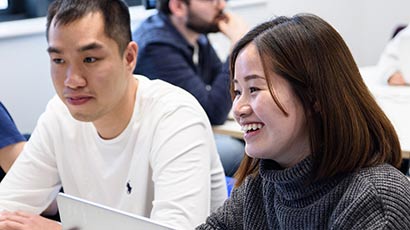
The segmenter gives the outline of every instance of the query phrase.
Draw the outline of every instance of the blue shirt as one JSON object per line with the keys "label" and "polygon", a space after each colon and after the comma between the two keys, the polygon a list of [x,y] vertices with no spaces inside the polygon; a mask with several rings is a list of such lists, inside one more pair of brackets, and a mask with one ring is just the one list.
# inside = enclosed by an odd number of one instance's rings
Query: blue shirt
{"label": "blue shirt", "polygon": [[210,43],[206,35],[201,35],[197,42],[199,51],[197,64],[193,62],[194,47],[190,45],[187,41],[176,29],[171,22],[169,17],[160,12],[145,20],[133,34],[133,38],[139,45],[137,64],[134,73],[144,75],[152,79],[161,79],[184,89],[191,93],[199,102],[207,114],[211,124],[216,125],[224,123],[233,103],[229,91],[229,75],[228,62],[222,63]]}
{"label": "blue shirt", "polygon": [[[7,110],[1,102],[0,103],[0,149],[12,144],[14,144],[26,140],[24,136],[19,132],[13,120]],[[0,181],[4,176],[4,172],[0,169]]]}

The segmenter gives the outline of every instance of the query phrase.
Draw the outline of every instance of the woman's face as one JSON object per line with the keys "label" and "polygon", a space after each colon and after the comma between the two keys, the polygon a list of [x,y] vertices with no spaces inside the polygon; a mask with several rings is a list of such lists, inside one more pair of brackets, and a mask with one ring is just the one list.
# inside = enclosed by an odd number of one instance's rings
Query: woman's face
{"label": "woman's face", "polygon": [[[250,157],[264,159],[271,159],[277,162],[283,167],[290,167],[298,163],[311,153],[305,114],[301,103],[294,92],[289,82],[282,77],[272,72],[266,73],[264,71],[261,58],[254,43],[250,43],[240,51],[235,63],[234,85],[235,97],[233,104],[233,110],[235,119],[241,126],[244,133],[244,139],[246,143],[245,151]],[[275,102],[269,90],[266,79],[268,76],[272,84],[272,88],[276,96],[288,115],[283,112]]]}

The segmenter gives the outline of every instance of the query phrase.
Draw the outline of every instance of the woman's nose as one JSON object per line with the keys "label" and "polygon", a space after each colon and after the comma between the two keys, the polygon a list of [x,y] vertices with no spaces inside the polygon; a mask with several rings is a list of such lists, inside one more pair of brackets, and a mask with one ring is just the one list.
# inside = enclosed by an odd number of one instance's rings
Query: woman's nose
{"label": "woman's nose", "polygon": [[235,100],[233,104],[233,113],[235,118],[245,117],[250,114],[252,110],[250,105],[244,100],[238,99],[240,100]]}

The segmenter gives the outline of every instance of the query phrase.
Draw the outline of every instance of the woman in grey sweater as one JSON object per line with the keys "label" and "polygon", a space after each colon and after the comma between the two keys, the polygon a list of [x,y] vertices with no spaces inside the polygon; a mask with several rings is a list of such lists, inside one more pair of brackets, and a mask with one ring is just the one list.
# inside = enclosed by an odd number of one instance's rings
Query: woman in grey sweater
{"label": "woman in grey sweater", "polygon": [[290,18],[280,17],[257,26],[238,42],[231,55],[232,90],[234,95],[233,109],[235,118],[244,131],[246,156],[236,174],[237,184],[229,199],[197,229],[383,229],[410,229],[410,183],[402,173],[396,169],[401,163],[401,151],[398,138],[391,123],[376,103],[363,81],[349,49],[341,37],[331,25],[314,15],[301,14]]}

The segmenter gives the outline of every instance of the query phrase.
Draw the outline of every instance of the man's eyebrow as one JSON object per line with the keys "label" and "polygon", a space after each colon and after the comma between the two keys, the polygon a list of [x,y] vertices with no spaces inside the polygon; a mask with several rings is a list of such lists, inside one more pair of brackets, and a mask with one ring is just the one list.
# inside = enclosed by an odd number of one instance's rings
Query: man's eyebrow
{"label": "man's eyebrow", "polygon": [[97,49],[101,49],[104,47],[100,44],[95,42],[88,44],[79,48],[78,51],[83,52],[89,50]]}
{"label": "man's eyebrow", "polygon": [[48,47],[47,50],[48,53],[55,53],[59,54],[63,52],[62,51],[55,47]]}
{"label": "man's eyebrow", "polygon": [[[80,52],[82,52],[95,49],[101,49],[104,47],[100,44],[95,42],[88,44],[81,47],[77,49]],[[55,47],[50,46],[50,47],[47,48],[47,52],[50,53],[55,53],[59,54],[64,53],[61,50]]]}

